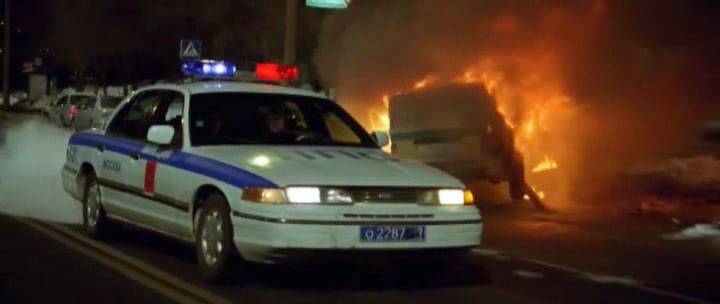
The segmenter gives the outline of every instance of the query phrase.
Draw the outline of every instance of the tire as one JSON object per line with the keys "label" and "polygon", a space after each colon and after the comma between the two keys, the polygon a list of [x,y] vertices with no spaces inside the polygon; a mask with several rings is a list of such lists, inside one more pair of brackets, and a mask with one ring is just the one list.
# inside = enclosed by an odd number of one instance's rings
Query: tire
{"label": "tire", "polygon": [[225,198],[216,192],[209,195],[204,204],[197,213],[198,218],[197,222],[196,237],[196,255],[202,274],[206,281],[214,283],[227,282],[230,278],[231,271],[241,264],[239,263],[240,257],[236,250],[233,238],[233,229],[230,217],[230,212],[228,204]]}
{"label": "tire", "polygon": [[518,179],[511,179],[508,186],[509,188],[509,194],[511,199],[516,201],[524,199],[525,191],[525,186],[523,181]]}
{"label": "tire", "polygon": [[511,173],[508,182],[509,189],[509,194],[511,199],[516,201],[524,199],[525,193],[525,187],[524,164],[522,158],[518,153],[515,153],[513,160],[511,163],[510,168]]}
{"label": "tire", "polygon": [[94,173],[89,173],[85,178],[84,186],[85,186],[82,203],[83,229],[88,236],[92,238],[99,239],[107,236],[111,229],[111,225],[102,206],[102,193]]}

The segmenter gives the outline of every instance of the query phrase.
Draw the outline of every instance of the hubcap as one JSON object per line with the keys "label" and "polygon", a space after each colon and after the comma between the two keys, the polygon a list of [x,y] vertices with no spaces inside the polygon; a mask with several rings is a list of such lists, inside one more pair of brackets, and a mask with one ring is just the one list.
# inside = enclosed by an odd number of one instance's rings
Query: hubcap
{"label": "hubcap", "polygon": [[100,211],[100,192],[98,189],[97,184],[93,182],[90,186],[88,190],[88,194],[86,206],[86,214],[87,222],[89,227],[95,227],[97,223],[99,217]]}
{"label": "hubcap", "polygon": [[218,260],[221,253],[224,248],[222,243],[223,235],[223,226],[221,217],[219,211],[213,210],[205,216],[201,234],[201,250],[206,263],[209,265],[214,265]]}

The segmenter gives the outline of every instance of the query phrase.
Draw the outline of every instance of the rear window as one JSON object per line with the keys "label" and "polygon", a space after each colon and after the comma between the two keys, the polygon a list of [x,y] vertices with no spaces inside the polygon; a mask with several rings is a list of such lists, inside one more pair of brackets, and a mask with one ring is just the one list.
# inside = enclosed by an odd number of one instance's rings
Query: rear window
{"label": "rear window", "polygon": [[97,97],[93,96],[88,96],[80,95],[78,96],[72,96],[71,99],[71,104],[74,105],[81,107],[91,107],[94,103]]}
{"label": "rear window", "polygon": [[103,97],[101,100],[101,107],[104,108],[115,108],[121,102],[122,98],[118,97]]}

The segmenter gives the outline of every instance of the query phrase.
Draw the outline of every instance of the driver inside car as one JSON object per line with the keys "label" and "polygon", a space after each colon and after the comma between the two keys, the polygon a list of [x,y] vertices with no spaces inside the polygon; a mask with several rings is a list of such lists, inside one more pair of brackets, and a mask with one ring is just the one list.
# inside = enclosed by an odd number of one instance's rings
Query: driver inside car
{"label": "driver inside car", "polygon": [[268,111],[265,117],[265,138],[268,142],[273,143],[292,143],[297,139],[297,135],[290,131],[286,127],[286,120],[285,116],[282,111],[276,109],[272,109]]}

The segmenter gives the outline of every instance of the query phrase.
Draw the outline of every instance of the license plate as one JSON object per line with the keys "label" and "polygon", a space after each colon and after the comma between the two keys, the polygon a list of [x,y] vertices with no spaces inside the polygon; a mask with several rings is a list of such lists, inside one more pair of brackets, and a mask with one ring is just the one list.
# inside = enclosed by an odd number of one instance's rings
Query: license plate
{"label": "license plate", "polygon": [[420,242],[425,241],[426,235],[426,230],[425,226],[388,226],[381,225],[377,226],[360,226],[360,240],[364,242],[403,242],[401,241]]}

